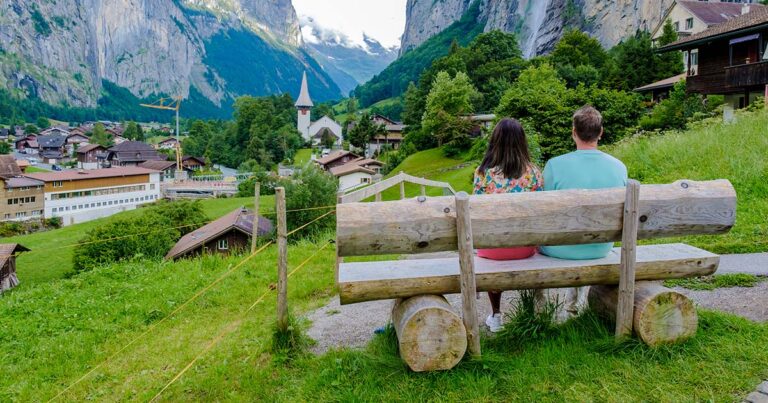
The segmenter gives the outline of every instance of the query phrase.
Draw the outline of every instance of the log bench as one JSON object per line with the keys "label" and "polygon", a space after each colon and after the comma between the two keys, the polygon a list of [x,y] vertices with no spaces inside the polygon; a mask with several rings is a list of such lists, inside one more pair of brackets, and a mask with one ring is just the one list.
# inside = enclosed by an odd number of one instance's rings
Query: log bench
{"label": "log bench", "polygon": [[[475,303],[476,291],[539,289],[593,285],[588,299],[592,308],[615,319],[617,337],[626,337],[634,333],[650,346],[683,340],[696,333],[697,319],[692,302],[680,294],[648,281],[713,275],[719,263],[719,256],[685,244],[636,245],[636,240],[698,234],[720,234],[729,231],[735,222],[736,194],[730,182],[721,180],[703,182],[681,181],[665,185],[642,185],[630,179],[626,189],[576,190],[473,196],[460,193],[455,196],[415,198],[389,202],[351,203],[337,205],[337,257],[419,253],[459,251],[459,258],[419,259],[338,264],[337,278],[340,300],[344,304],[386,299],[397,299],[393,311],[393,321],[402,357],[413,371],[446,370],[458,364],[468,350],[472,356],[480,356],[479,333]],[[494,261],[475,257],[473,248],[493,248],[537,245],[568,245],[620,241],[622,248],[614,248],[606,258],[580,261],[558,259],[540,255],[517,261]],[[462,293],[462,314],[458,314],[441,295]]]}

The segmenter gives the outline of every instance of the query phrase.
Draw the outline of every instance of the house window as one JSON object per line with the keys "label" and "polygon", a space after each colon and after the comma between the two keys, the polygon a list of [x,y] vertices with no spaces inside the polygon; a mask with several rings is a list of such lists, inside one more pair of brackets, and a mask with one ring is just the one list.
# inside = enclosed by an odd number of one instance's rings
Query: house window
{"label": "house window", "polygon": [[154,190],[155,188],[155,184],[150,184],[150,190]]}
{"label": "house window", "polygon": [[673,27],[676,32],[679,32],[680,30],[680,25],[679,21],[677,21],[673,23]]}
{"label": "house window", "polygon": [[687,18],[685,24],[686,30],[690,30],[693,29],[693,22],[694,24],[693,18]]}
{"label": "house window", "polygon": [[690,76],[694,76],[698,74],[699,55],[698,50],[699,49],[694,49],[690,51],[690,56],[689,71],[688,75]]}
{"label": "house window", "polygon": [[371,179],[367,177],[363,177],[362,179],[361,177],[361,184],[366,184],[370,183],[370,181]]}
{"label": "house window", "polygon": [[218,244],[217,246],[219,250],[227,250],[228,248],[228,240],[226,239],[220,239],[219,241],[218,239]]}
{"label": "house window", "polygon": [[52,186],[55,187],[63,187],[63,182],[61,181],[53,181],[53,182]]}
{"label": "house window", "polygon": [[759,62],[761,58],[760,51],[759,34],[750,35],[733,39],[729,41],[730,46],[731,66],[747,64]]}
{"label": "house window", "polygon": [[9,213],[5,213],[4,217],[5,219],[9,219],[10,218],[10,214]]}

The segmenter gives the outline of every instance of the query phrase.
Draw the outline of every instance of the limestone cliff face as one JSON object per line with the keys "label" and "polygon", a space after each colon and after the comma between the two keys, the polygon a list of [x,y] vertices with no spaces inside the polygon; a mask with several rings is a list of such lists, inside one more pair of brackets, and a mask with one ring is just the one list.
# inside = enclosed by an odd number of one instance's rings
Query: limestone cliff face
{"label": "limestone cliff face", "polygon": [[406,7],[406,26],[401,41],[401,45],[400,54],[416,47],[434,35],[440,32],[459,19],[467,10],[473,0],[408,0]]}
{"label": "limestone cliff face", "polygon": [[[485,31],[497,29],[518,34],[523,53],[528,57],[546,53],[552,49],[566,28],[571,27],[579,28],[593,35],[606,47],[610,47],[639,30],[651,30],[659,23],[665,10],[671,5],[673,0],[478,0],[480,5],[481,12],[477,22],[484,26]],[[408,0],[406,28],[402,39],[401,52],[412,49],[461,18],[472,2],[464,0]]]}
{"label": "limestone cliff face", "polygon": [[297,16],[290,0],[77,0],[55,1],[3,0],[0,4],[0,86],[23,96],[38,98],[50,104],[89,107],[96,106],[102,90],[102,80],[108,80],[142,98],[158,94],[177,94],[187,97],[192,87],[215,104],[234,95],[218,72],[205,63],[208,40],[215,36],[225,36],[232,30],[255,32],[254,38],[262,37],[267,43],[265,52],[276,49],[294,59],[297,65],[312,67],[297,47],[301,45],[300,29]]}

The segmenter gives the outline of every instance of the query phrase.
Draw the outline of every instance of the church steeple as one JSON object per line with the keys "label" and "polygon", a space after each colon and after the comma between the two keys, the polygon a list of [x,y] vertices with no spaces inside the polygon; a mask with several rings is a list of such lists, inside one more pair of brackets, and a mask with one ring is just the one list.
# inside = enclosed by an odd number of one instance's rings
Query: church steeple
{"label": "church steeple", "polygon": [[310,97],[307,82],[307,78],[306,71],[304,71],[302,81],[300,93],[295,105],[298,108],[309,108],[313,107],[313,103]]}

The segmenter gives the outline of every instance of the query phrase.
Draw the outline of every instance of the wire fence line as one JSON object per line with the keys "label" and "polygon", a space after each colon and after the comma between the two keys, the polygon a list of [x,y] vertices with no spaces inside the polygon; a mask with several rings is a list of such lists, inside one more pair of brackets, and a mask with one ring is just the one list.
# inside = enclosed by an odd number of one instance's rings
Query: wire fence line
{"label": "wire fence line", "polygon": [[[154,402],[158,400],[162,394],[176,382],[204,356],[226,337],[238,329],[245,320],[247,314],[251,312],[257,305],[261,303],[272,290],[268,288],[265,292],[242,313],[241,317],[231,323],[207,344],[205,348],[201,351],[168,382],[165,385],[149,402]],[[309,257],[302,262],[288,274],[289,278],[317,256],[319,253],[334,242],[329,241],[316,250],[314,254]]]}

